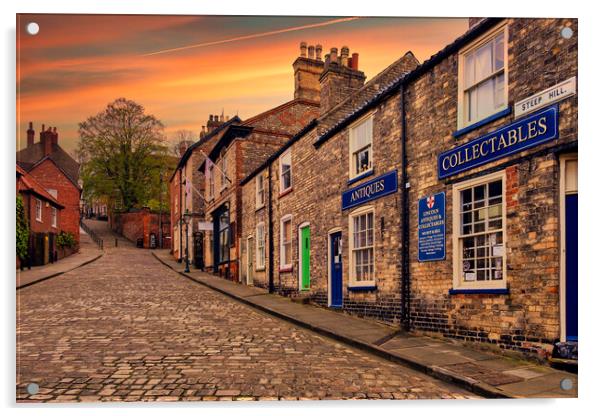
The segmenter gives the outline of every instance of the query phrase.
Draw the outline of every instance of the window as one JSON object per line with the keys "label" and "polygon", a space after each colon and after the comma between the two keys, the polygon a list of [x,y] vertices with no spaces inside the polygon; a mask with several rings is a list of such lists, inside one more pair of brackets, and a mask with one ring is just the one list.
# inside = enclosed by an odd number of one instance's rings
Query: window
{"label": "window", "polygon": [[467,126],[483,119],[507,107],[507,41],[506,28],[504,27],[489,35],[466,51],[460,53],[459,60],[459,93],[458,122],[459,128]]}
{"label": "window", "polygon": [[282,218],[281,222],[280,239],[281,243],[280,246],[280,268],[285,268],[292,267],[292,217],[289,215]]}
{"label": "window", "polygon": [[265,197],[264,180],[263,173],[260,173],[256,178],[256,208],[260,208],[264,206],[265,202]]}
{"label": "window", "polygon": [[372,169],[372,152],[373,130],[373,117],[371,114],[370,116],[354,126],[350,128],[349,136],[350,144],[350,162],[349,177],[352,179],[366,173],[370,172]]}
{"label": "window", "polygon": [[52,207],[51,214],[51,223],[52,227],[56,228],[57,226],[57,209],[56,207]]}
{"label": "window", "polygon": [[219,220],[219,263],[229,261],[230,235],[229,212],[226,210],[220,215]]}
{"label": "window", "polygon": [[280,191],[281,193],[288,190],[292,187],[292,171],[291,154],[290,150],[283,154],[280,158]]}
{"label": "window", "polygon": [[226,188],[228,184],[228,178],[226,173],[227,171],[227,165],[226,150],[222,149],[220,156],[220,160],[219,162],[220,166],[221,182],[221,187],[220,189],[222,190]]}
{"label": "window", "polygon": [[36,198],[35,203],[36,220],[40,222],[42,222],[42,202],[41,200]]}
{"label": "window", "polygon": [[501,172],[454,186],[454,288],[505,288],[505,222],[504,173]]}
{"label": "window", "polygon": [[215,189],[214,166],[212,164],[209,168],[208,189],[208,199],[210,200],[214,198],[215,190]]}
{"label": "window", "polygon": [[356,210],[349,216],[350,224],[350,257],[351,261],[350,270],[350,286],[369,286],[374,285],[375,281],[374,264],[374,209],[371,207],[367,207]]}
{"label": "window", "polygon": [[257,224],[256,231],[256,265],[257,269],[265,269],[265,227],[263,221],[262,223]]}

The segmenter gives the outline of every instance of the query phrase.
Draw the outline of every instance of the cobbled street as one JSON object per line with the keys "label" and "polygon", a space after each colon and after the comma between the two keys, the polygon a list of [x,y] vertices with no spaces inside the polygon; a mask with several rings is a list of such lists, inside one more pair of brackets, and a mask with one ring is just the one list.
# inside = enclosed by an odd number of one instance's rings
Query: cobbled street
{"label": "cobbled street", "polygon": [[[472,394],[414,371],[320,336],[260,312],[186,279],[159,263],[149,251],[127,247],[120,243],[120,247],[107,249],[105,255],[97,261],[65,274],[17,291],[17,401],[163,401],[317,399],[417,399],[474,397]],[[37,383],[40,390],[34,395],[29,395],[26,388],[29,383]]]}

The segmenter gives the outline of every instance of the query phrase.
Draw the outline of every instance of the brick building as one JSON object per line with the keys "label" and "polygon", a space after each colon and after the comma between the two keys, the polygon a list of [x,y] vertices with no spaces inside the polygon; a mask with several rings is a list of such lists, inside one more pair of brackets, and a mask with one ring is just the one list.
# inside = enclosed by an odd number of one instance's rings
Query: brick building
{"label": "brick building", "polygon": [[[172,251],[174,258],[182,261],[186,255],[186,228],[188,232],[189,261],[199,268],[204,268],[203,245],[205,233],[199,230],[199,223],[203,221],[205,216],[204,183],[202,174],[198,170],[199,166],[219,139],[224,129],[231,124],[242,121],[236,116],[231,119],[216,115],[210,115],[207,125],[202,127],[199,140],[186,148],[182,143],[180,149],[180,159],[170,179],[170,209],[173,234],[173,242]],[[190,217],[188,227],[186,227],[186,211]],[[186,186],[187,179],[190,185]]]}
{"label": "brick building", "polygon": [[[16,164],[16,193],[22,197],[24,211],[30,234],[28,244],[28,254],[27,265],[32,266],[47,264],[62,256],[56,246],[56,238],[60,231],[60,220],[64,207],[33,177]],[[21,259],[17,258],[17,268],[26,265],[21,263]]]}
{"label": "brick building", "polygon": [[[401,272],[400,253],[401,217],[397,188],[400,172],[401,145],[399,141],[401,124],[398,101],[393,98],[371,107],[368,112],[348,126],[341,126],[343,122],[392,83],[416,67],[419,63],[411,53],[407,53],[365,84],[365,75],[359,69],[359,54],[349,56],[348,47],[342,47],[340,55],[335,47],[326,57],[322,71],[314,75],[320,90],[320,115],[243,181],[244,233],[258,241],[265,238],[267,249],[248,250],[243,257],[259,267],[247,267],[249,282],[286,294],[307,296],[317,303],[365,316],[392,322],[400,321],[401,299],[400,276]],[[387,189],[380,192],[382,197],[367,204],[351,203],[342,208],[341,193],[373,184],[375,178],[384,179]],[[267,209],[259,209],[257,191],[264,182],[268,190]],[[349,246],[350,235],[356,236],[357,246]]]}
{"label": "brick building", "polygon": [[[304,79],[296,79],[295,99],[239,123],[228,126],[224,131],[219,140],[208,155],[212,162],[208,168],[205,190],[206,208],[206,222],[213,222],[213,232],[207,234],[205,256],[207,268],[220,276],[239,281],[242,277],[240,270],[240,260],[242,229],[242,188],[239,182],[287,141],[299,130],[319,113],[317,101],[308,100],[307,97],[316,99],[309,94],[309,88]],[[205,161],[198,170],[205,173]],[[294,65],[297,74],[298,68]]]}
{"label": "brick building", "polygon": [[17,164],[39,182],[64,208],[61,213],[59,227],[63,231],[72,233],[79,244],[80,201],[81,189],[78,182],[79,178],[79,165],[58,143],[58,134],[55,127],[46,129],[43,124],[39,142],[34,142],[35,134],[32,123],[30,123],[27,132],[27,146],[16,154]]}
{"label": "brick building", "polygon": [[163,236],[163,248],[171,248],[170,241],[170,214],[153,212],[147,207],[139,209],[133,209],[128,212],[121,212],[113,213],[110,218],[110,225],[112,230],[134,243],[141,248],[160,248],[160,237]]}
{"label": "brick building", "polygon": [[359,72],[344,47],[340,56],[332,49],[319,78],[321,101],[320,116],[240,182],[243,187],[243,237],[252,241],[241,250],[247,282],[286,293],[303,293],[318,303],[389,322],[402,322],[406,328],[468,341],[478,341],[528,353],[549,354],[555,342],[577,340],[577,276],[577,109],[576,86],[577,62],[577,21],[573,19],[471,19],[469,31],[419,66],[411,54],[407,54],[364,86]]}

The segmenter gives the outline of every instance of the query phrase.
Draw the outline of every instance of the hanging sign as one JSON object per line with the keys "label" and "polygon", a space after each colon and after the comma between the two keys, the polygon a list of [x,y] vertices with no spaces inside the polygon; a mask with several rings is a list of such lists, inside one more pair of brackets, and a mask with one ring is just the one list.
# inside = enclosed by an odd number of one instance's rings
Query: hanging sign
{"label": "hanging sign", "polygon": [[418,260],[422,262],[440,260],[444,260],[446,256],[445,247],[446,240],[445,221],[445,193],[443,192],[437,194],[422,198],[418,202]]}
{"label": "hanging sign", "polygon": [[346,191],[342,195],[342,210],[344,210],[384,196],[396,192],[398,187],[397,180],[397,171],[394,170]]}
{"label": "hanging sign", "polygon": [[438,173],[439,179],[448,177],[540,144],[558,137],[558,106],[554,105],[518,120],[497,130],[440,154],[438,158]]}

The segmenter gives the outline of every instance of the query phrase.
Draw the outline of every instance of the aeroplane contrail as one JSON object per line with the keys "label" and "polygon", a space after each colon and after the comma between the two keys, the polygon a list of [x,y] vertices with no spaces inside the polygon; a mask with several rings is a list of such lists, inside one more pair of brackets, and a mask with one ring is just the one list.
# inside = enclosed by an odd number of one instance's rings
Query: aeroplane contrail
{"label": "aeroplane contrail", "polygon": [[175,48],[166,49],[144,54],[141,56],[150,56],[174,52],[195,48],[203,47],[226,43],[257,38],[295,31],[331,25],[356,20],[361,18],[359,17],[347,17],[343,18],[335,19],[324,22],[317,23],[299,26],[276,30],[248,35],[232,38],[209,42],[188,45]]}

